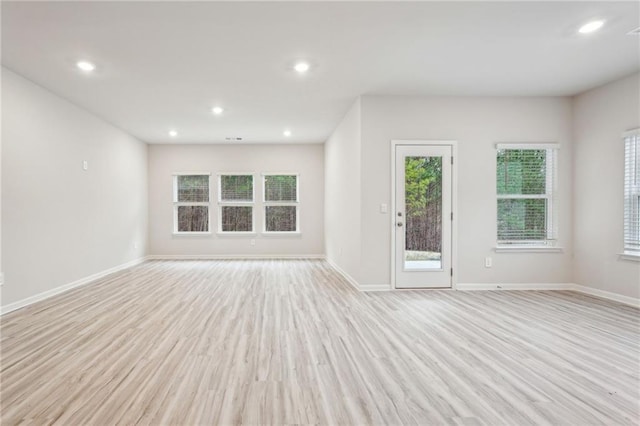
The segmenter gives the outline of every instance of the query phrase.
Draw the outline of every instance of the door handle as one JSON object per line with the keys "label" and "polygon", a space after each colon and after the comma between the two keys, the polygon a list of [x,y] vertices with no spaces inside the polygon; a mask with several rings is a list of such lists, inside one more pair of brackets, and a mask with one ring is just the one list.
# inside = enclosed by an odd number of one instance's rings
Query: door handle
{"label": "door handle", "polygon": [[404,226],[403,225],[403,223],[401,222],[397,222],[397,226],[400,227]]}

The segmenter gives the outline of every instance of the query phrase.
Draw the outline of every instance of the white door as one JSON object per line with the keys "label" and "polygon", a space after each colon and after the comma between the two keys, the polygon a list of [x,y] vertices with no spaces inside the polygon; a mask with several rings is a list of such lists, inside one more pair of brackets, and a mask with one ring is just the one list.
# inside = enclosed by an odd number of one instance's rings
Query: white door
{"label": "white door", "polygon": [[452,278],[452,145],[395,145],[395,209],[394,213],[395,263],[395,288],[451,288]]}

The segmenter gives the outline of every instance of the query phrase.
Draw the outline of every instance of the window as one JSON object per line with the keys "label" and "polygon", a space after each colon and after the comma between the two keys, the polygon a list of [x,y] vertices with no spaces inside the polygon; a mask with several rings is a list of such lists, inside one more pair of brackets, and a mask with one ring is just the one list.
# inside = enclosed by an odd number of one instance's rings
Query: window
{"label": "window", "polygon": [[173,188],[174,218],[174,233],[209,233],[209,211],[210,191],[209,184],[210,178],[209,174],[177,174],[173,176],[174,183]]}
{"label": "window", "polygon": [[299,232],[298,219],[299,210],[298,205],[298,175],[294,174],[263,174],[264,226],[264,232],[268,233],[273,232],[287,232],[294,233]]}
{"label": "window", "polygon": [[555,160],[558,146],[554,144],[498,144],[497,149],[497,238],[499,246],[554,246],[556,238],[554,224],[554,204],[553,193],[555,182]]}
{"label": "window", "polygon": [[219,231],[225,233],[225,232],[238,233],[250,233],[254,232],[253,218],[254,192],[254,178],[252,174],[221,174],[219,177]]}
{"label": "window", "polygon": [[625,253],[640,256],[640,128],[626,133],[624,137],[625,147],[624,178],[624,249]]}

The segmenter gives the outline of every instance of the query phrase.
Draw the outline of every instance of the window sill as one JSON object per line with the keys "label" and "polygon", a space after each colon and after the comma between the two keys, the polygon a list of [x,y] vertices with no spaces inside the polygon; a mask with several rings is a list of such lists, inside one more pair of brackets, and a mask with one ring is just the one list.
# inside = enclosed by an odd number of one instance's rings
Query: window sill
{"label": "window sill", "polygon": [[302,236],[302,232],[266,232],[266,231],[261,233],[261,236],[268,237],[286,237],[297,238]]}
{"label": "window sill", "polygon": [[636,253],[624,252],[623,253],[619,253],[619,258],[620,260],[636,262],[640,262],[640,253]]}
{"label": "window sill", "polygon": [[210,232],[173,232],[172,234],[173,236],[184,237],[191,237],[189,236],[198,237],[203,237],[210,236],[213,234]]}
{"label": "window sill", "polygon": [[230,237],[234,238],[241,237],[239,238],[246,237],[253,237],[257,236],[257,233],[253,232],[226,232],[220,231],[215,234],[220,237]]}
{"label": "window sill", "polygon": [[498,246],[493,249],[497,253],[563,253],[564,249],[561,247],[532,246],[531,246]]}

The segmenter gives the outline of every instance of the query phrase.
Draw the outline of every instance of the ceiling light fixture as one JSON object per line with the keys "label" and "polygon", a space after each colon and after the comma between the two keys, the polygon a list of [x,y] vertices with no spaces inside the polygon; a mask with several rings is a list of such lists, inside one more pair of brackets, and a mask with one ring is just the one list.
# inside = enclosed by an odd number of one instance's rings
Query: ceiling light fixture
{"label": "ceiling light fixture", "polygon": [[293,133],[289,130],[285,130],[283,133],[284,136],[286,137],[290,137],[292,134]]}
{"label": "ceiling light fixture", "polygon": [[587,23],[581,26],[578,31],[582,34],[586,34],[594,32],[598,30],[604,25],[604,21],[602,20],[595,20]]}
{"label": "ceiling light fixture", "polygon": [[308,63],[304,62],[300,62],[295,64],[294,69],[299,73],[305,73],[309,70],[310,66]]}
{"label": "ceiling light fixture", "polygon": [[87,72],[91,72],[92,71],[96,68],[94,64],[90,62],[86,61],[80,61],[76,63],[77,67],[83,71]]}
{"label": "ceiling light fixture", "polygon": [[213,108],[212,109],[212,113],[218,115],[222,114],[224,111],[225,110],[221,107],[217,106]]}
{"label": "ceiling light fixture", "polygon": [[170,130],[169,132],[169,136],[174,137],[176,137],[178,134],[179,133],[175,130]]}

